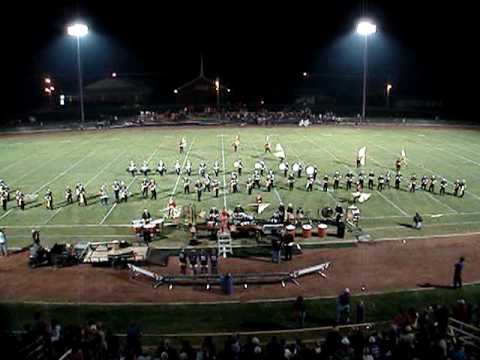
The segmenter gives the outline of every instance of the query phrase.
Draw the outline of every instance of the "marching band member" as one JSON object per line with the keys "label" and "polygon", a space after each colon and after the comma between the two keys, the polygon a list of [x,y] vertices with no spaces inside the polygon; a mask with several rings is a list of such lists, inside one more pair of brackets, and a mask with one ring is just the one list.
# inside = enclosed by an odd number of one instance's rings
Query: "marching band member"
{"label": "marching band member", "polygon": [[356,186],[356,192],[358,193],[362,193],[363,191],[363,183],[362,183],[359,181],[361,180],[357,181]]}
{"label": "marching band member", "polygon": [[25,197],[23,193],[23,192],[20,191],[19,193],[18,206],[19,206],[21,210],[25,210]]}
{"label": "marching band member", "polygon": [[148,174],[150,171],[150,169],[147,161],[144,161],[140,169],[144,176],[148,176]]}
{"label": "marching band member", "polygon": [[129,165],[127,169],[127,171],[131,173],[132,176],[135,176],[137,172],[137,167],[134,161],[132,160]]}
{"label": "marching band member", "polygon": [[86,193],[84,188],[82,188],[79,194],[79,206],[87,206],[87,200]]}
{"label": "marching band member", "polygon": [[315,181],[313,177],[314,176],[310,176],[307,178],[306,191],[309,192],[313,191],[313,185]]}
{"label": "marching band member", "polygon": [[149,180],[146,178],[144,178],[143,182],[142,180],[141,188],[142,196],[144,199],[148,197]]}
{"label": "marching band member", "polygon": [[197,195],[197,199],[200,203],[202,194],[203,189],[203,185],[201,181],[199,180],[197,180],[195,184],[195,187]]}
{"label": "marching band member", "polygon": [[328,191],[329,181],[329,177],[326,173],[323,178],[323,191],[326,192]]}
{"label": "marching band member", "polygon": [[364,187],[365,176],[363,172],[364,171],[360,171],[359,175],[358,176],[358,182],[361,188],[363,189]]}
{"label": "marching band member", "polygon": [[258,163],[260,164],[260,175],[263,176],[264,174],[264,170],[265,172],[266,166],[264,160],[260,160]]}
{"label": "marching band member", "polygon": [[218,177],[220,169],[220,167],[218,161],[215,161],[213,165],[213,168],[215,176]]}
{"label": "marching band member", "polygon": [[152,219],[151,215],[148,210],[148,209],[145,208],[142,214],[142,219],[143,219],[145,224],[148,224],[151,220]]}
{"label": "marching band member", "polygon": [[253,177],[254,183],[254,187],[258,187],[256,188],[260,189],[260,184],[261,176],[259,172],[257,171],[259,170],[255,170],[254,173]]}
{"label": "marching band member", "polygon": [[401,159],[397,159],[395,162],[395,166],[396,170],[397,173],[401,171],[402,160]]}
{"label": "marching band member", "polygon": [[176,203],[173,197],[169,199],[167,207],[168,209],[168,218],[173,218],[175,214],[176,204]]}
{"label": "marching band member", "polygon": [[421,179],[421,188],[424,192],[425,191],[427,190],[428,178],[426,175],[423,175]]}
{"label": "marching band member", "polygon": [[416,176],[417,175],[413,174],[410,179],[410,183],[409,190],[411,192],[415,192],[416,190]]}
{"label": "marching band member", "polygon": [[298,162],[296,162],[292,165],[292,169],[296,174],[297,172],[297,177],[300,178],[301,176],[302,168],[302,164]]}
{"label": "marching band member", "polygon": [[160,174],[160,176],[163,176],[166,172],[167,171],[166,164],[162,161],[164,160],[159,160],[157,167],[156,172]]}
{"label": "marching band member", "polygon": [[209,175],[207,174],[206,174],[203,181],[204,189],[209,192],[211,191],[211,179]]}
{"label": "marching band member", "polygon": [[266,136],[264,147],[264,152],[266,153],[268,153],[266,152],[271,153],[271,150],[272,146],[269,139],[269,136]]}
{"label": "marching band member", "polygon": [[0,201],[2,205],[2,209],[5,211],[7,210],[7,206],[8,196],[6,191],[2,190],[0,193]]}
{"label": "marching band member", "polygon": [[175,170],[177,176],[179,176],[181,172],[181,166],[178,159],[177,161],[176,159],[176,162],[174,166]]}
{"label": "marching band member", "polygon": [[395,189],[399,190],[400,188],[400,184],[402,180],[402,176],[400,172],[398,172],[395,176]]}
{"label": "marching band member", "polygon": [[255,201],[257,204],[258,205],[259,205],[263,203],[263,199],[262,195],[258,194],[257,196],[256,194]]}
{"label": "marching band member", "polygon": [[294,187],[295,179],[294,173],[292,172],[290,172],[289,176],[288,174],[287,182],[289,187],[289,191],[293,191]]}
{"label": "marching band member", "polygon": [[381,174],[378,178],[377,191],[382,191],[384,188],[385,179],[383,175]]}
{"label": "marching band member", "polygon": [[375,176],[373,171],[370,171],[368,177],[368,189],[373,189],[374,187],[374,180]]}
{"label": "marching band member", "polygon": [[440,192],[439,192],[441,196],[445,195],[446,191],[446,187],[448,182],[447,181],[445,178],[443,178],[440,183]]}
{"label": "marching band member", "polygon": [[120,194],[119,192],[120,197],[119,202],[128,202],[128,190],[126,186],[122,181],[120,185]]}
{"label": "marching band member", "polygon": [[240,138],[238,134],[235,138],[233,143],[232,144],[234,151],[235,152],[239,151],[238,150],[238,148],[240,144]]}
{"label": "marching band member", "polygon": [[346,182],[346,190],[350,191],[352,187],[353,179],[354,176],[351,170],[350,169],[346,175],[345,174]]}
{"label": "marching band member", "polygon": [[149,190],[151,194],[151,197],[149,197],[153,200],[155,200],[157,199],[156,182],[154,179],[151,179],[149,185]]}
{"label": "marching band member", "polygon": [[207,169],[205,161],[202,160],[199,165],[199,169],[198,173],[200,177],[204,177],[206,172],[206,167]]}
{"label": "marching band member", "polygon": [[458,196],[459,191],[460,187],[460,181],[458,178],[454,183],[454,196]]}
{"label": "marching band member", "polygon": [[45,203],[45,207],[50,210],[53,210],[53,194],[50,189],[47,189],[47,190],[44,197]]}
{"label": "marching band member", "polygon": [[274,180],[273,175],[272,173],[268,173],[266,177],[266,183],[267,191],[270,192],[273,186],[273,182]]}
{"label": "marching band member", "polygon": [[249,196],[250,194],[251,196],[252,192],[254,185],[253,179],[250,177],[248,177],[246,184],[246,188]]}
{"label": "marching band member", "polygon": [[238,178],[235,176],[233,175],[236,173],[232,173],[232,176],[230,180],[230,191],[233,193],[237,193],[238,191]]}
{"label": "marching band member", "polygon": [[179,152],[181,155],[184,151],[186,146],[187,145],[186,140],[183,136],[179,144]]}
{"label": "marching band member", "polygon": [[437,181],[435,175],[432,175],[430,179],[430,181],[428,191],[434,193],[435,187]]}
{"label": "marching band member", "polygon": [[336,190],[338,190],[341,177],[341,176],[337,170],[334,175],[333,189]]}
{"label": "marching band member", "polygon": [[109,197],[106,189],[106,185],[104,184],[103,184],[100,189],[100,200],[102,205],[108,205],[108,199]]}
{"label": "marching band member", "polygon": [[284,177],[287,177],[288,175],[289,165],[287,161],[284,161],[282,162],[283,166]]}
{"label": "marching band member", "polygon": [[216,179],[213,179],[212,183],[212,187],[215,194],[215,197],[218,198],[219,194],[220,184],[218,180],[218,179],[214,178]]}
{"label": "marching band member", "polygon": [[464,178],[461,182],[460,180],[458,195],[461,198],[463,198],[465,193],[466,185],[466,181]]}
{"label": "marching band member", "polygon": [[389,189],[391,188],[390,184],[391,178],[391,172],[389,171],[387,171],[385,175],[385,187]]}
{"label": "marching band member", "polygon": [[318,170],[317,165],[314,165],[313,168],[313,180],[317,181]]}
{"label": "marching band member", "polygon": [[186,165],[185,168],[185,173],[188,175],[186,176],[191,176],[192,169],[192,165],[190,160],[188,160]]}
{"label": "marching band member", "polygon": [[118,181],[115,180],[113,183],[112,187],[113,193],[114,191],[115,202],[118,203],[120,199],[120,195],[119,197],[120,191],[120,186],[118,182]]}
{"label": "marching band member", "polygon": [[186,176],[185,176],[183,180],[184,195],[185,194],[190,194],[190,178]]}

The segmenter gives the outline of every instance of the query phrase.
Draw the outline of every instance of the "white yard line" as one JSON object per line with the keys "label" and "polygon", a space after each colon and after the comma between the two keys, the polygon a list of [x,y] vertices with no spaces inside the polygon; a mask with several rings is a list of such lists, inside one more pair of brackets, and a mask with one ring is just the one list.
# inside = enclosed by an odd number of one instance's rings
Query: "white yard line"
{"label": "white yard line", "polygon": [[195,138],[194,138],[191,143],[189,148],[186,153],[181,167],[180,173],[177,177],[177,179],[173,189],[171,193],[170,200],[170,202],[173,198],[176,192],[180,179],[182,175],[182,170],[183,170],[185,166],[193,145],[195,141]]}
{"label": "white yard line", "polygon": [[226,193],[227,189],[226,184],[226,169],[225,160],[224,141],[224,136],[225,135],[221,134],[221,150],[222,154],[223,180],[223,191],[224,207],[226,210],[227,206]]}
{"label": "white yard line", "polygon": [[12,211],[14,209],[9,209],[9,210],[5,212],[1,217],[0,215],[0,220],[4,218],[9,215]]}
{"label": "white yard line", "polygon": [[435,197],[427,191],[423,191],[426,195],[436,202],[448,209],[451,212],[455,214],[456,214],[460,213],[456,210],[450,207],[448,204],[444,203]]}
{"label": "white yard line", "polygon": [[407,237],[387,237],[376,239],[375,240],[376,242],[383,241],[396,241],[400,240],[417,239],[429,239],[438,238],[467,236],[478,235],[480,234],[480,232],[467,232],[463,233],[453,233],[449,234],[431,235],[405,236]]}
{"label": "white yard line", "polygon": [[406,212],[398,206],[393,202],[383,195],[380,191],[376,191],[376,193],[382,197],[382,198],[396,209],[405,216],[409,216],[407,212]]}
{"label": "white yard line", "polygon": [[62,207],[58,208],[45,222],[45,224],[48,224],[60,211],[64,208]]}
{"label": "white yard line", "polygon": [[[463,222],[437,223],[423,225],[425,230],[431,227],[436,227],[455,226],[466,225],[479,224],[479,222],[477,221],[467,221]],[[361,228],[368,231],[382,230],[397,229],[408,229],[404,226],[400,225],[394,225],[394,226],[372,227],[367,227]]]}
{"label": "white yard line", "polygon": [[32,193],[35,195],[37,194],[43,189],[49,185],[62,177],[68,173],[76,167],[82,162],[89,157],[96,153],[96,150],[91,152],[73,164],[65,170],[41,186],[35,191]]}
{"label": "white yard line", "polygon": [[437,147],[435,148],[440,151],[464,160],[470,163],[474,164],[478,166],[480,166],[480,163],[469,158],[465,157],[461,155],[459,155],[453,152],[449,152],[441,148]]}

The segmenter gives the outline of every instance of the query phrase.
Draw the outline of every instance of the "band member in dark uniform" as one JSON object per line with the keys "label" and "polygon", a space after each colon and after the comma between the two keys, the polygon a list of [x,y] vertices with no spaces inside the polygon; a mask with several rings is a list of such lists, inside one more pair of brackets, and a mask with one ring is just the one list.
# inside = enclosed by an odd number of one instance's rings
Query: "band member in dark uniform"
{"label": "band member in dark uniform", "polygon": [[353,179],[353,173],[350,171],[345,175],[346,179],[346,190],[350,191],[352,187]]}
{"label": "band member in dark uniform", "polygon": [[256,188],[260,189],[260,182],[261,178],[260,173],[256,170],[255,169],[253,177],[254,183],[254,187],[258,187]]}
{"label": "band member in dark uniform", "polygon": [[401,159],[397,159],[395,163],[396,173],[397,171],[397,173],[401,171],[401,166],[402,162]]}
{"label": "band member in dark uniform", "polygon": [[156,183],[154,179],[151,179],[149,185],[149,189],[151,194],[151,198],[152,200],[156,200],[157,198]]}
{"label": "band member in dark uniform", "polygon": [[270,192],[273,186],[273,179],[271,174],[267,174],[266,179],[266,183],[267,191]]}
{"label": "band member in dark uniform", "polygon": [[190,194],[190,179],[188,177],[184,177],[183,183],[184,193],[185,194]]}
{"label": "band member in dark uniform", "polygon": [[416,190],[416,180],[417,180],[415,175],[412,175],[411,179],[410,180],[410,187],[409,191],[411,192],[415,192]]}
{"label": "band member in dark uniform", "polygon": [[118,182],[119,181],[114,181],[113,186],[112,184],[113,193],[114,191],[115,202],[118,203],[120,199],[120,186]]}
{"label": "band member in dark uniform", "polygon": [[220,167],[218,161],[215,161],[213,165],[213,170],[216,177],[218,177],[220,169]]}
{"label": "band member in dark uniform", "polygon": [[437,181],[435,175],[432,175],[430,179],[430,181],[428,191],[434,193],[435,191],[435,186]]}
{"label": "band member in dark uniform", "polygon": [[368,189],[373,189],[374,187],[374,178],[375,176],[373,171],[370,171],[368,177]]}
{"label": "band member in dark uniform", "polygon": [[178,259],[180,267],[180,272],[182,275],[186,275],[187,263],[187,256],[184,249],[182,249],[179,254]]}
{"label": "band member in dark uniform", "polygon": [[294,173],[293,172],[289,172],[291,173],[288,175],[287,183],[288,181],[289,191],[293,191],[294,187],[295,179]]}
{"label": "band member in dark uniform", "polygon": [[201,202],[201,198],[203,189],[203,185],[201,181],[199,180],[197,180],[195,184],[195,187],[197,195],[197,201]]}
{"label": "band member in dark uniform", "polygon": [[204,251],[206,250],[201,250],[199,257],[200,266],[200,270],[201,274],[208,274],[208,254]]}
{"label": "band member in dark uniform", "polygon": [[217,199],[219,195],[219,191],[220,185],[218,179],[214,179],[212,182],[212,187],[215,194],[215,196]]}
{"label": "band member in dark uniform", "polygon": [[341,176],[338,171],[336,173],[335,171],[334,177],[333,188],[334,190],[338,190],[341,177]]}
{"label": "band member in dark uniform", "polygon": [[383,175],[380,175],[378,178],[377,190],[380,191],[382,191],[384,187],[384,184],[385,180]]}
{"label": "band member in dark uniform", "polygon": [[391,172],[389,171],[388,170],[386,174],[385,175],[385,179],[384,177],[385,183],[385,187],[389,189],[391,188],[390,182],[391,180]]}
{"label": "band member in dark uniform", "polygon": [[402,179],[401,173],[398,172],[395,176],[395,189],[399,190],[400,188],[400,186]]}
{"label": "band member in dark uniform", "polygon": [[454,264],[453,288],[454,286],[455,290],[457,288],[461,288],[462,286],[462,274],[464,266],[465,259],[464,257],[460,257],[458,262]]}
{"label": "band member in dark uniform", "polygon": [[142,196],[143,198],[147,198],[148,197],[149,181],[147,178],[144,178],[144,179],[141,186]]}
{"label": "band member in dark uniform", "polygon": [[425,191],[427,190],[428,178],[426,175],[423,175],[421,179],[421,189]]}
{"label": "band member in dark uniform", "polygon": [[149,209],[144,209],[143,213],[142,214],[142,218],[146,224],[150,222],[152,217],[151,216],[151,215],[148,210]]}
{"label": "band member in dark uniform", "polygon": [[311,176],[307,178],[306,191],[308,192],[312,192],[313,190],[314,179],[313,176]]}
{"label": "band member in dark uniform", "polygon": [[323,178],[323,191],[326,192],[328,191],[329,182],[329,178],[328,175],[325,175]]}
{"label": "band member in dark uniform", "polygon": [[360,186],[363,190],[364,187],[364,184],[365,176],[363,172],[364,171],[360,171],[359,175],[358,176],[358,182]]}
{"label": "band member in dark uniform", "polygon": [[253,187],[254,187],[254,183],[251,177],[250,177],[247,179],[246,186],[248,194],[249,195],[253,194],[252,193]]}
{"label": "band member in dark uniform", "polygon": [[441,196],[445,195],[446,191],[447,184],[447,180],[444,178],[443,178],[440,183],[440,192],[439,192]]}

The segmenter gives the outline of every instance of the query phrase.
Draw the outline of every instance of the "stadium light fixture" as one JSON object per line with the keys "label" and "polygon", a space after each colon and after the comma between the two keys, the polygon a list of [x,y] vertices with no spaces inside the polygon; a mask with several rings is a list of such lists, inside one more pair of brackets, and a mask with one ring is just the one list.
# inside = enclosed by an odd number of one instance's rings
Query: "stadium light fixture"
{"label": "stadium light fixture", "polygon": [[83,93],[82,74],[81,59],[80,42],[80,38],[86,36],[89,31],[88,26],[82,23],[77,22],[67,27],[67,34],[71,36],[76,38],[77,50],[77,66],[78,78],[79,94],[80,102],[81,124],[82,128],[83,128],[85,120]]}
{"label": "stadium light fixture", "polygon": [[375,23],[368,19],[361,19],[357,24],[356,30],[357,34],[361,35],[364,39],[363,60],[363,80],[362,103],[362,121],[366,121],[366,104],[367,82],[367,57],[368,41],[368,37],[372,35],[377,32],[377,27]]}
{"label": "stadium light fixture", "polygon": [[367,19],[364,19],[358,22],[356,30],[358,34],[364,36],[368,36],[374,34],[376,31],[376,25],[371,21]]}
{"label": "stadium light fixture", "polygon": [[173,93],[174,91],[174,94],[178,94],[178,89],[174,89]]}
{"label": "stadium light fixture", "polygon": [[47,78],[44,79],[44,81],[46,84],[50,84],[51,83],[51,79],[47,77]]}
{"label": "stadium light fixture", "polygon": [[117,76],[117,74],[118,73],[114,72],[111,74],[112,78],[116,78]]}
{"label": "stadium light fixture", "polygon": [[303,72],[302,75],[305,79],[308,75],[308,73],[307,72]]}
{"label": "stadium light fixture", "polygon": [[386,105],[388,109],[390,106],[390,94],[393,87],[393,85],[391,83],[387,83],[386,88]]}

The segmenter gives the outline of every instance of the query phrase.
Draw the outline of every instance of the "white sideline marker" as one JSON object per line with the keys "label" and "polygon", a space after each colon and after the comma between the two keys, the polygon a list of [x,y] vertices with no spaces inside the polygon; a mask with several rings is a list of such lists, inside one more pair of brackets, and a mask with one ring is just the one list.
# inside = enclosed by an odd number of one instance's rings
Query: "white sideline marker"
{"label": "white sideline marker", "polygon": [[182,164],[180,173],[177,177],[176,183],[175,184],[170,197],[170,201],[172,200],[175,194],[181,177],[181,173],[185,166],[186,162],[188,158],[193,145],[195,141],[195,138],[194,138],[191,143],[186,153]]}

